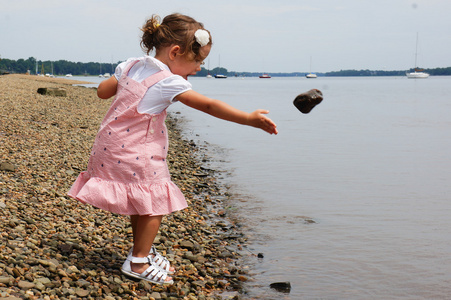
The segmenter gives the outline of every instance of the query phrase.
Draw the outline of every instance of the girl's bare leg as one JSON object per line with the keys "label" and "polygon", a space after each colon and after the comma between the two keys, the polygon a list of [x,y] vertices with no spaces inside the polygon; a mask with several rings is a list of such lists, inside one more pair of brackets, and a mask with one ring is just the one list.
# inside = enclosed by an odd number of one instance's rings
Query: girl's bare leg
{"label": "girl's bare leg", "polygon": [[[163,216],[146,216],[132,215],[130,217],[132,228],[134,244],[133,251],[132,255],[136,257],[144,257],[148,255],[151,247],[159,229]],[[146,264],[132,264],[132,269],[134,272],[141,273],[150,265]],[[171,267],[171,271],[175,271],[174,268]],[[171,278],[167,279],[170,280]]]}
{"label": "girl's bare leg", "polygon": [[[133,251],[132,255],[135,257],[145,257],[149,255],[150,249],[157,234],[162,220],[162,216],[133,216],[132,219],[132,231],[133,229],[133,223],[135,220],[134,241]],[[149,264],[132,263],[131,270],[140,274],[148,268]]]}
{"label": "girl's bare leg", "polygon": [[133,242],[135,239],[137,223],[139,218],[139,215],[131,215],[130,218],[131,226],[132,226]]}
{"label": "girl's bare leg", "polygon": [[[131,216],[132,229],[133,233],[134,241],[133,251],[132,255],[135,257],[144,257],[148,256],[152,245],[155,238],[158,232],[163,216]],[[144,263],[131,263],[131,270],[137,273],[141,273],[145,271],[149,266],[149,264]],[[173,279],[167,276],[166,281],[170,281]]]}

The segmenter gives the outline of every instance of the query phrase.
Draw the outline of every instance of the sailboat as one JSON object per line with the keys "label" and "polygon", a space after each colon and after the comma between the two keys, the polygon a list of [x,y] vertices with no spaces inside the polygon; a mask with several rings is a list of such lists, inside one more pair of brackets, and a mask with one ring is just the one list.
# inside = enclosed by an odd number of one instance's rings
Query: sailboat
{"label": "sailboat", "polygon": [[53,62],[51,62],[51,73],[46,73],[45,76],[47,77],[54,78],[55,76],[53,74]]}
{"label": "sailboat", "polygon": [[424,70],[417,67],[417,57],[418,39],[418,32],[417,34],[416,41],[415,60],[415,65],[414,72],[410,72],[406,73],[407,78],[415,79],[420,78],[428,78],[429,76],[429,74],[425,72],[423,72]]}
{"label": "sailboat", "polygon": [[102,62],[99,63],[100,69],[99,78],[107,78],[111,77],[111,74],[110,73],[106,73],[102,74]]}
{"label": "sailboat", "polygon": [[311,72],[312,61],[312,57],[310,57],[310,73],[305,75],[307,79],[308,78],[310,79],[317,78],[317,75]]}
{"label": "sailboat", "polygon": [[[227,78],[227,76],[222,74],[216,74],[214,77],[216,78],[223,79]],[[220,69],[220,64],[221,66],[220,59],[220,55],[219,58],[219,71]]]}

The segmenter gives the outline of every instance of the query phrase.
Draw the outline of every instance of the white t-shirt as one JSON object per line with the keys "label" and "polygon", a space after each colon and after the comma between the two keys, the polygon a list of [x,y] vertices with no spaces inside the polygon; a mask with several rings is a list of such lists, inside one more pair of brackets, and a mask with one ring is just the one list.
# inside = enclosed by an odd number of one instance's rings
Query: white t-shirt
{"label": "white t-shirt", "polygon": [[[138,105],[138,113],[157,114],[161,112],[176,101],[175,96],[192,89],[192,85],[182,77],[178,75],[172,75],[169,77],[165,78],[148,89],[145,95]],[[116,68],[114,76],[119,80],[124,70],[129,63],[138,60],[138,62],[131,69],[128,76],[137,82],[141,82],[153,74],[165,69],[169,70],[168,66],[151,56],[146,56],[138,58],[131,58],[126,61],[119,64]]]}

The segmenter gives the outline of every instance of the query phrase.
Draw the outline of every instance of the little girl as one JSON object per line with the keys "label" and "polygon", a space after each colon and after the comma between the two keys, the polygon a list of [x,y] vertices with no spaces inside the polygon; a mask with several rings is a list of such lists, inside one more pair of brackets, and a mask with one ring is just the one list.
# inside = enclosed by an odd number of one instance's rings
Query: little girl
{"label": "little girl", "polygon": [[[265,110],[257,110],[251,113],[240,111],[221,101],[209,98],[193,91],[187,78],[200,70],[204,60],[210,52],[212,41],[209,31],[205,30],[202,24],[190,17],[179,14],[173,14],[165,17],[160,25],[158,16],[154,15],[144,24],[141,45],[147,56],[136,58],[132,58],[118,65],[114,75],[100,84],[97,93],[100,98],[105,99],[115,96],[111,106],[102,122],[93,146],[87,169],[80,174],[67,195],[80,201],[111,212],[130,216],[133,235],[133,246],[121,270],[126,275],[159,284],[173,283],[172,278],[167,275],[175,271],[166,258],[156,251],[152,244],[158,232],[163,216],[188,207],[183,194],[171,180],[166,161],[168,146],[168,137],[165,122],[167,107],[177,101],[221,119],[260,128],[271,134],[277,134],[276,125],[264,115],[269,112]],[[148,56],[155,49],[155,57]]]}

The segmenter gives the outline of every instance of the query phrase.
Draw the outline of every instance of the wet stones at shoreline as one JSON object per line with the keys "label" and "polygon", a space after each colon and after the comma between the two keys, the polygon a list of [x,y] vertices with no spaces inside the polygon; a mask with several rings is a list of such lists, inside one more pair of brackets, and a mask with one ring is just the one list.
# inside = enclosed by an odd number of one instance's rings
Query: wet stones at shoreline
{"label": "wet stones at shoreline", "polygon": [[289,293],[291,290],[291,283],[289,282],[275,282],[270,284],[270,288],[273,289],[277,290],[277,291],[285,293]]}
{"label": "wet stones at shoreline", "polygon": [[174,119],[168,119],[171,143],[168,159],[171,173],[174,181],[186,195],[189,206],[186,210],[175,213],[165,218],[155,244],[160,252],[168,257],[176,268],[175,284],[171,286],[156,286],[143,281],[131,280],[120,273],[120,267],[132,245],[131,230],[127,217],[112,214],[80,203],[67,197],[66,193],[77,176],[86,166],[90,149],[99,125],[110,103],[97,98],[94,90],[71,86],[72,81],[45,79],[46,86],[56,88],[64,86],[68,97],[43,96],[35,92],[44,80],[33,76],[7,75],[0,79],[0,105],[5,108],[0,113],[0,161],[2,168],[0,172],[0,298],[13,297],[29,299],[93,299],[97,298],[114,299],[221,299],[220,293],[227,290],[236,293],[242,289],[242,283],[248,280],[247,267],[240,265],[240,255],[238,249],[247,242],[245,237],[228,217],[222,201],[229,196],[215,181],[215,171],[204,168],[193,158],[196,148],[189,142],[181,139]]}

